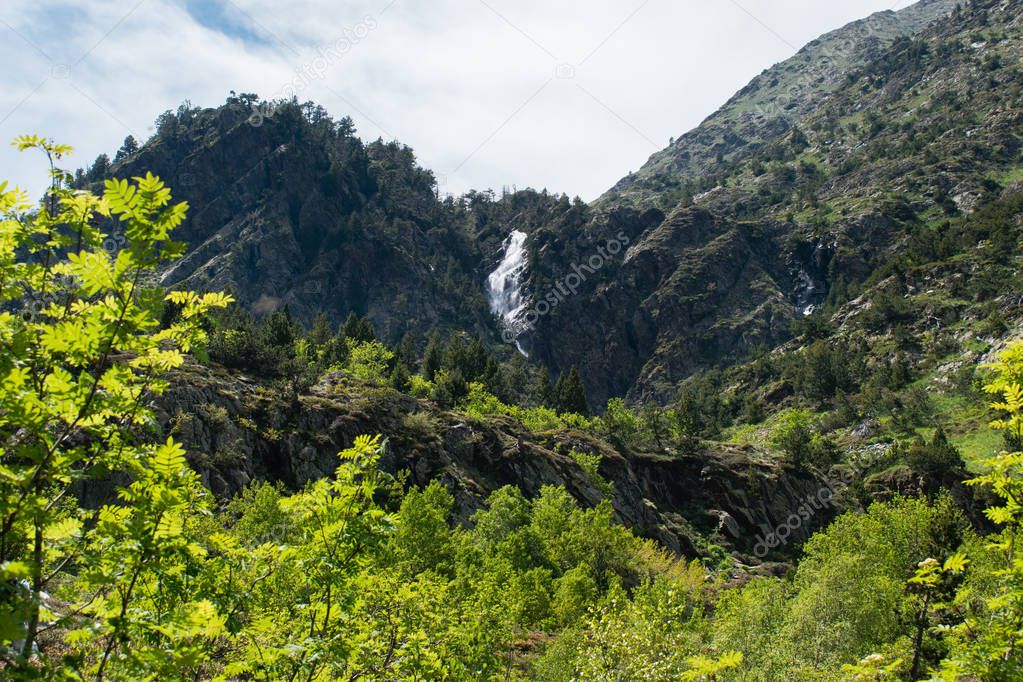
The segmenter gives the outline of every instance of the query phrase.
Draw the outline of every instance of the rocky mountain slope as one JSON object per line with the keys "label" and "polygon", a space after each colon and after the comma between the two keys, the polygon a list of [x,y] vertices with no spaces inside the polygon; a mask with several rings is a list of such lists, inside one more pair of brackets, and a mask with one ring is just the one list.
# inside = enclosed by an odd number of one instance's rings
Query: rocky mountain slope
{"label": "rocky mountain slope", "polygon": [[[579,366],[592,407],[612,396],[669,400],[682,382],[703,370],[733,364],[790,340],[793,323],[826,306],[831,313],[863,293],[912,244],[928,240],[950,220],[966,221],[977,207],[998,199],[1020,179],[1020,2],[985,0],[960,6],[946,0],[927,0],[898,12],[883,12],[826,35],[754,80],[700,127],[684,136],[592,205],[530,190],[499,197],[483,192],[440,201],[430,173],[417,165],[411,151],[395,143],[362,143],[346,120],[335,122],[313,104],[260,103],[253,95],[232,96],[220,109],[183,108],[160,118],[158,133],[139,150],[82,177],[82,183],[152,168],[193,206],[182,239],[190,245],[189,256],[164,275],[165,284],[230,290],[257,315],[284,307],[307,324],[320,309],[335,324],[352,313],[368,316],[383,339],[394,342],[405,332],[464,330],[499,348],[500,329],[486,302],[487,276],[502,257],[502,246],[513,229],[527,233],[522,296],[528,301],[513,324],[520,346],[555,376]],[[946,261],[970,251],[973,244],[948,242],[929,258]],[[1006,285],[992,284],[976,302],[985,304]]]}
{"label": "rocky mountain slope", "polygon": [[823,36],[807,45],[791,58],[764,71],[695,129],[681,136],[667,148],[654,154],[640,170],[622,179],[598,200],[598,206],[647,205],[670,208],[692,187],[690,183],[716,171],[722,164],[747,158],[758,149],[782,136],[819,105],[821,99],[840,88],[849,74],[883,55],[898,38],[915,35],[934,22],[947,16],[959,3],[955,0],[924,0],[898,11],[879,12]]}
{"label": "rocky mountain slope", "polygon": [[254,96],[240,95],[216,109],[197,109],[186,105],[160,116],[157,133],[139,149],[98,170],[95,166],[79,180],[85,184],[109,175],[127,178],[151,169],[173,187],[175,198],[190,203],[189,218],[176,237],[189,245],[188,255],[163,275],[163,284],[205,290],[227,290],[258,316],[287,306],[292,315],[308,324],[322,310],[335,325],[351,313],[368,316],[385,339],[396,341],[407,330],[424,335],[432,329],[465,329],[484,336],[494,327],[475,271],[483,258],[471,236],[469,216],[463,206],[437,200],[433,174],[417,165],[411,150],[397,143],[361,142],[347,118],[334,122],[320,107],[283,102],[257,108]]}
{"label": "rocky mountain slope", "polygon": [[[915,245],[915,255],[924,262],[953,260],[974,253],[977,244],[965,236],[975,209],[1011,193],[1020,179],[1023,76],[1019,67],[1023,37],[1020,2],[980,2],[955,12],[911,39],[902,39],[848,75],[831,94],[818,100],[770,143],[749,146],[700,176],[693,196],[684,198],[660,219],[656,209],[613,208],[595,211],[579,233],[593,237],[553,249],[557,228],[535,238],[536,265],[531,285],[537,293],[595,252],[617,221],[633,227],[628,251],[585,281],[577,294],[540,319],[529,339],[536,357],[558,371],[572,365],[587,366],[587,388],[596,403],[611,395],[671,398],[678,384],[699,370],[730,364],[789,339],[793,322],[827,303],[833,308],[857,297]],[[1011,289],[1011,280],[991,279],[991,286],[975,295],[977,305]],[[1019,247],[1011,239],[997,245],[1011,256]],[[959,234],[937,248],[943,232]]]}
{"label": "rocky mountain slope", "polygon": [[[167,199],[150,177],[132,200],[121,185],[108,188],[101,233],[79,232],[80,255],[60,253],[86,199],[55,190],[78,208],[53,222],[46,211],[7,216],[8,329],[7,490],[7,612],[0,667],[31,679],[76,670],[119,679],[228,676],[468,679],[914,679],[1018,679],[1023,661],[1012,655],[1020,581],[1006,567],[1020,515],[1012,495],[1013,454],[1023,448],[1017,383],[1023,372],[1023,220],[1023,0],[925,1],[899,13],[883,13],[826,36],[757,79],[718,113],[593,204],[533,190],[440,199],[432,177],[400,143],[361,142],[347,119],[333,120],[317,106],[233,95],[218,109],[182,108],[159,117],[157,134],[140,148],[129,138],[112,164],[103,157],[73,181],[92,190],[107,177],[159,173],[190,206],[181,260],[136,270],[179,210],[147,216]],[[169,287],[229,291],[239,300],[168,296],[139,284],[158,277]],[[115,260],[105,256],[125,245],[118,214],[141,236]],[[18,144],[61,156],[49,142],[25,137]]]}
{"label": "rocky mountain slope", "polygon": [[[591,408],[623,395],[632,403],[676,404],[677,427],[703,444],[692,450],[613,446],[590,431],[531,431],[518,421],[494,414],[476,420],[459,410],[449,377],[428,369],[430,348],[402,348],[404,368],[434,382],[420,399],[334,371],[307,383],[247,375],[245,367],[188,366],[161,404],[161,425],[183,441],[208,487],[226,497],[258,477],[298,486],[333,470],[335,453],[362,432],[389,437],[387,469],[419,484],[439,477],[454,492],[463,522],[492,490],[513,483],[532,496],[544,485],[560,485],[591,505],[608,492],[571,455],[572,451],[598,454],[619,520],[687,555],[704,554],[715,544],[753,561],[758,537],[785,522],[853,452],[872,448],[891,453],[857,480],[846,504],[961,480],[961,461],[914,464],[896,444],[956,409],[969,417],[949,427],[957,445],[982,437],[983,414],[963,372],[1023,325],[1017,285],[1023,210],[1023,0],[985,0],[957,9],[937,0],[852,25],[809,46],[795,58],[765,73],[713,117],[593,205],[530,189],[498,197],[486,191],[440,200],[431,176],[401,144],[359,141],[347,120],[335,122],[316,106],[283,103],[253,120],[254,96],[233,96],[222,108],[166,113],[151,141],[81,175],[81,184],[153,170],[192,208],[179,238],[190,244],[187,256],[163,275],[165,285],[229,290],[256,316],[285,308],[308,328],[319,311],[333,327],[351,313],[368,317],[380,339],[393,344],[405,333],[467,332],[506,359],[517,354],[487,303],[487,281],[514,229],[526,233],[521,294],[527,303],[512,319],[512,338],[530,357],[513,398],[536,408],[539,367],[561,376],[578,367]],[[809,407],[818,412],[797,444],[777,445],[778,419]],[[797,541],[831,519],[830,507],[798,528]],[[756,113],[806,81],[790,104]],[[636,429],[664,429],[656,413]],[[844,60],[823,59],[845,45]]]}
{"label": "rocky mountain slope", "polygon": [[[538,303],[571,267],[591,257],[603,240],[623,234],[631,241],[627,256],[612,258],[555,312],[532,323],[523,344],[557,375],[572,365],[584,366],[590,401],[599,406],[609,395],[648,393],[651,383],[670,385],[698,369],[743,358],[751,348],[785,341],[792,318],[824,293],[825,255],[805,246],[790,253],[782,245],[800,226],[771,218],[752,230],[736,226],[735,198],[699,197],[713,214],[685,216],[674,207],[718,175],[725,176],[749,159],[789,154],[789,137],[822,106],[823,96],[843,89],[854,71],[883,58],[899,36],[915,34],[954,9],[951,0],[928,0],[901,11],[880,13],[815,40],[791,59],[764,72],[696,130],[684,136],[591,206],[529,191],[499,198],[481,192],[445,202],[437,198],[432,173],[418,166],[410,150],[395,143],[361,143],[347,118],[336,122],[312,104],[261,102],[252,95],[232,96],[222,108],[201,110],[185,105],[160,117],[157,134],[137,151],[130,150],[109,166],[97,164],[81,182],[154,170],[193,208],[180,238],[190,246],[189,255],[164,275],[165,284],[229,290],[256,315],[284,307],[307,325],[321,309],[335,325],[351,313],[367,316],[385,340],[395,341],[408,330],[422,337],[434,329],[462,329],[495,343],[499,337],[485,297],[486,276],[501,256],[500,247],[512,228],[531,233],[528,296]],[[597,343],[566,344],[566,336],[579,329]],[[672,265],[684,253],[683,267]]]}

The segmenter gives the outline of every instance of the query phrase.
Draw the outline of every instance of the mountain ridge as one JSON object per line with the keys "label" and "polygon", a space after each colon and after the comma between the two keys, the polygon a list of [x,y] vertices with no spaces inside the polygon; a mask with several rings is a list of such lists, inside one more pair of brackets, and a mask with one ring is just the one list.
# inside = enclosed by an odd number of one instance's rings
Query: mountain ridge
{"label": "mountain ridge", "polygon": [[[826,303],[835,306],[897,252],[893,240],[904,239],[913,215],[953,213],[997,192],[987,188],[981,152],[941,137],[939,128],[966,114],[950,97],[968,72],[988,73],[967,58],[995,48],[964,47],[983,20],[1010,27],[1013,3],[975,3],[966,11],[945,0],[929,0],[898,12],[879,13],[821,37],[792,58],[762,73],[685,139],[708,139],[741,108],[746,127],[756,124],[755,98],[773,102],[788,70],[809,83],[783,106],[764,112],[769,139],[735,138],[735,154],[714,155],[695,178],[676,164],[669,168],[673,186],[656,188],[657,202],[601,199],[591,205],[533,189],[497,196],[490,191],[440,198],[431,172],[419,166],[411,150],[397,143],[361,142],[348,119],[335,122],[315,104],[277,103],[256,127],[248,119],[259,100],[253,95],[233,95],[222,108],[164,113],[153,140],[113,164],[108,173],[158,172],[194,207],[182,235],[192,251],[164,277],[167,285],[233,290],[243,305],[258,315],[285,307],[307,326],[319,311],[335,326],[350,314],[368,317],[383,339],[394,344],[408,331],[421,340],[433,331],[465,331],[507,356],[516,350],[501,343],[502,327],[486,301],[487,278],[502,257],[503,244],[513,228],[528,233],[523,295],[539,309],[545,296],[565,289],[565,278],[621,234],[629,248],[601,261],[601,266],[518,333],[520,346],[556,377],[580,366],[590,403],[597,407],[613,396],[669,401],[679,385],[698,372],[744,361],[761,348],[773,348],[791,339],[793,323]],[[932,179],[908,172],[905,165],[950,153],[976,157],[958,170],[936,169]],[[899,101],[932,107],[926,124],[905,118],[886,128]],[[1013,83],[1014,66],[972,83],[995,112],[996,76]],[[1013,136],[998,132],[999,164],[1011,164],[1018,147]],[[954,88],[930,100],[920,93],[920,78]],[[882,176],[907,185],[903,197],[895,197],[878,181]],[[844,55],[804,74],[805,64],[828,52]],[[690,142],[681,140],[661,153],[670,156]],[[895,150],[889,159],[880,141],[890,139]],[[1015,49],[1015,35],[1009,34],[1001,45]],[[95,168],[82,181],[99,180]],[[898,37],[919,30],[918,38]]]}
{"label": "mountain ridge", "polygon": [[593,203],[598,206],[653,203],[661,208],[670,208],[671,198],[680,199],[684,181],[708,172],[724,161],[744,157],[749,146],[767,143],[785,134],[813,105],[813,101],[833,91],[848,73],[870,61],[900,36],[911,36],[949,14],[958,4],[958,0],[923,0],[897,12],[887,10],[853,22],[813,40],[788,59],[763,71],[694,129],[682,135],[668,147],[653,154],[640,170],[621,179]]}

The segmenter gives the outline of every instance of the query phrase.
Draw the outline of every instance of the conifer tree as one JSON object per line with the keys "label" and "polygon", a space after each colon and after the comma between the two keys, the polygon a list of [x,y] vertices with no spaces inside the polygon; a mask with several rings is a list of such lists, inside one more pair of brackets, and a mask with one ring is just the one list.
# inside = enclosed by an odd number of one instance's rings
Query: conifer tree
{"label": "conifer tree", "polygon": [[442,368],[444,360],[444,353],[441,344],[439,332],[434,331],[430,336],[424,355],[422,363],[422,376],[428,380],[433,381],[437,372]]}
{"label": "conifer tree", "polygon": [[402,363],[411,371],[415,369],[418,363],[417,341],[414,335],[410,332],[406,332],[395,349],[395,358]]}
{"label": "conifer tree", "polygon": [[579,414],[584,416],[589,414],[585,393],[581,378],[576,367],[572,366],[567,374],[560,377],[556,386],[557,404],[559,412]]}
{"label": "conifer tree", "polygon": [[311,329],[308,335],[309,342],[315,346],[320,347],[326,344],[333,336],[331,326],[326,316],[323,312],[318,312],[315,318]]}
{"label": "conifer tree", "polygon": [[352,339],[358,342],[371,342],[376,340],[376,333],[374,327],[368,318],[358,316],[352,311],[347,317],[342,325],[339,333],[342,339]]}
{"label": "conifer tree", "polygon": [[549,372],[548,368],[543,368],[536,385],[535,391],[537,400],[540,406],[544,407],[555,408],[557,405],[557,393]]}
{"label": "conifer tree", "polygon": [[395,363],[394,367],[390,375],[389,380],[391,387],[398,391],[404,392],[408,390],[409,386],[410,373],[404,362],[399,359]]}
{"label": "conifer tree", "polygon": [[444,354],[443,368],[449,371],[453,371],[458,370],[464,379],[471,380],[471,375],[469,371],[468,362],[467,347],[460,334],[454,333],[450,338]]}
{"label": "conifer tree", "polygon": [[115,161],[118,161],[124,158],[129,157],[136,153],[139,149],[139,145],[132,135],[128,135],[124,140],[122,145],[115,155]]}
{"label": "conifer tree", "polygon": [[295,342],[296,334],[289,309],[286,305],[282,310],[274,311],[264,322],[262,331],[265,342],[273,348],[290,349]]}

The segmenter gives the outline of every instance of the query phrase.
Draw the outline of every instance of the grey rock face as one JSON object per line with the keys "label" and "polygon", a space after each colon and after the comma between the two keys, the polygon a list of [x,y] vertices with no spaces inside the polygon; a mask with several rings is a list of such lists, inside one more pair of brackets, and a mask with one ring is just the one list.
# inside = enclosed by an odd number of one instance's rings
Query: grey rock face
{"label": "grey rock face", "polygon": [[[219,497],[230,497],[252,479],[278,480],[293,488],[332,473],[337,465],[336,452],[347,448],[359,434],[381,434],[389,440],[382,468],[390,473],[408,472],[410,484],[423,485],[437,478],[455,495],[457,521],[466,523],[488,494],[507,484],[517,486],[528,496],[536,496],[545,485],[563,486],[583,504],[596,505],[604,494],[567,454],[574,449],[601,454],[600,475],[613,485],[612,505],[619,521],[675,550],[691,556],[698,554],[701,536],[750,557],[759,535],[779,524],[823,484],[816,474],[781,466],[752,449],[713,444],[699,454],[640,453],[624,455],[591,435],[573,431],[534,435],[512,419],[472,420],[389,390],[360,388],[340,374],[329,376],[305,394],[287,397],[236,375],[191,364],[177,376],[170,390],[159,401],[158,418],[165,429],[184,444],[204,483]],[[427,433],[409,423],[408,414],[424,413],[433,425]],[[824,524],[831,516],[825,513],[799,530],[798,540]]]}

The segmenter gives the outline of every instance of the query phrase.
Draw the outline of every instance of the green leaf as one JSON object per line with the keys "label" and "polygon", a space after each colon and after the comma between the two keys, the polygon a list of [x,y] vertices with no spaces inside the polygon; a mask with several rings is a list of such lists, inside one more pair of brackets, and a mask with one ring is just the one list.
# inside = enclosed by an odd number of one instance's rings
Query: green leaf
{"label": "green leaf", "polygon": [[961,572],[965,570],[969,560],[965,554],[959,553],[950,557],[946,560],[943,569],[947,572]]}
{"label": "green leaf", "polygon": [[151,460],[151,465],[154,471],[164,478],[170,478],[178,474],[187,464],[183,447],[168,436],[167,441],[158,447]]}

